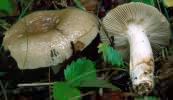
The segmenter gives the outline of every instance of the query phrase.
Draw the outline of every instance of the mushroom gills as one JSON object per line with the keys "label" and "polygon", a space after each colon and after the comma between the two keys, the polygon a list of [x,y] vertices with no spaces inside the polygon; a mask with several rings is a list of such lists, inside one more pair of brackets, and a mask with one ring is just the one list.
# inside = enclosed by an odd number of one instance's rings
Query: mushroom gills
{"label": "mushroom gills", "polygon": [[[151,92],[154,86],[154,56],[153,51],[160,51],[162,47],[168,46],[170,38],[171,38],[170,25],[166,18],[154,7],[143,3],[135,2],[130,2],[132,3],[127,3],[119,6],[109,11],[105,17],[103,19],[103,26],[109,38],[113,36],[114,38],[114,48],[119,49],[122,54],[124,58],[129,56],[127,51],[130,51],[130,75],[134,91],[141,95],[143,94],[147,94]],[[107,40],[101,34],[103,40],[101,41],[103,41]]]}

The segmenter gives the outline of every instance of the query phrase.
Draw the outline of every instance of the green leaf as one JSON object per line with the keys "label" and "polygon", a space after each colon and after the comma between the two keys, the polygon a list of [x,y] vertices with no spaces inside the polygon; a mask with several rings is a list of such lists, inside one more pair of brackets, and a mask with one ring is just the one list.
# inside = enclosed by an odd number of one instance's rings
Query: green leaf
{"label": "green leaf", "polygon": [[9,0],[1,0],[0,3],[0,11],[2,11],[8,14],[12,13],[13,9],[12,6],[12,2]]}
{"label": "green leaf", "polygon": [[54,82],[53,89],[53,96],[54,100],[80,100],[80,91],[77,89],[69,86],[67,83],[63,82],[56,82],[55,84]]}
{"label": "green leaf", "polygon": [[155,6],[156,0],[130,0],[133,2],[140,2],[153,6]]}
{"label": "green leaf", "polygon": [[85,10],[85,7],[81,4],[80,0],[74,0],[75,5],[79,8],[83,10]]}
{"label": "green leaf", "polygon": [[87,81],[83,81],[80,85],[80,87],[92,87],[105,88],[111,88],[113,90],[121,90],[119,88],[113,85],[109,82],[106,80],[101,80],[95,79],[97,80]]}
{"label": "green leaf", "polygon": [[135,97],[135,100],[160,100],[158,97],[154,96],[142,96],[138,97]]}
{"label": "green leaf", "polygon": [[80,58],[82,59],[78,59],[75,63],[74,61],[69,65],[67,67],[64,71],[65,78],[69,84],[71,84],[73,86],[80,86],[80,85],[82,81],[86,81],[95,80],[96,78],[96,74],[95,63],[92,62],[92,61],[85,58]]}
{"label": "green leaf", "polygon": [[120,67],[124,66],[124,63],[122,57],[118,51],[112,48],[112,47],[105,43],[101,43],[100,45],[99,43],[98,50],[99,48],[98,53],[102,53],[102,54],[104,61],[109,63],[113,65],[114,66],[115,64],[116,67]]}

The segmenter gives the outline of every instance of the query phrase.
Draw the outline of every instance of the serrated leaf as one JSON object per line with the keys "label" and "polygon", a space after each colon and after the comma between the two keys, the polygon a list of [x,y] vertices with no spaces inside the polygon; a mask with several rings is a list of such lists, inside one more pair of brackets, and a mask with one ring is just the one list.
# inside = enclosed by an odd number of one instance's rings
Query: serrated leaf
{"label": "serrated leaf", "polygon": [[54,83],[52,87],[53,89],[53,96],[54,100],[80,100],[80,91],[76,88],[70,87],[67,83],[63,82],[58,82]]}
{"label": "serrated leaf", "polygon": [[119,88],[113,85],[109,82],[106,80],[100,80],[96,79],[96,80],[87,81],[83,81],[80,85],[80,87],[91,87],[104,88],[111,88],[113,90],[121,90]]}
{"label": "serrated leaf", "polygon": [[81,58],[81,59],[76,60],[78,61],[74,61],[69,65],[67,67],[64,71],[65,78],[69,84],[71,84],[73,86],[80,86],[80,85],[82,81],[86,81],[95,80],[96,78],[96,74],[95,63],[92,62],[92,61],[85,58]]}
{"label": "serrated leaf", "polygon": [[112,47],[105,43],[101,43],[100,45],[99,43],[98,50],[99,48],[98,53],[102,53],[103,58],[105,62],[107,62],[113,65],[114,67],[114,65],[118,67],[120,67],[124,66],[124,63],[122,57],[118,51],[112,48]]}

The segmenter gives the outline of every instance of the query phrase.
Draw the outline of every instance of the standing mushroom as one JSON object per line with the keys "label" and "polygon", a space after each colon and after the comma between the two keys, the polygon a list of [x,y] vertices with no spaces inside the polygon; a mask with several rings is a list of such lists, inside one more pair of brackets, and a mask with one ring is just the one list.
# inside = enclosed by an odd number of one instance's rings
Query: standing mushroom
{"label": "standing mushroom", "polygon": [[152,49],[153,47],[153,51],[157,51],[158,52],[161,48],[166,46],[169,45],[170,35],[171,35],[169,22],[166,19],[157,9],[151,6],[141,3],[128,3],[119,6],[109,12],[103,19],[103,25],[109,37],[114,37],[114,47],[121,51],[122,50],[124,56],[127,56],[126,52],[129,50],[128,47],[130,47],[130,75],[132,81],[133,89],[139,94],[146,94],[150,93],[154,86],[154,59]]}
{"label": "standing mushroom", "polygon": [[67,59],[71,56],[73,51],[71,43],[73,43],[76,50],[83,50],[86,46],[90,44],[91,42],[96,36],[98,32],[98,23],[97,18],[93,15],[75,8],[65,8],[67,9],[56,11],[38,11],[31,14],[21,19],[15,24],[6,32],[5,31],[5,36],[3,42],[4,47],[11,52],[11,56],[16,60],[19,68],[22,69],[34,69],[42,67],[46,67],[59,64],[60,63]]}

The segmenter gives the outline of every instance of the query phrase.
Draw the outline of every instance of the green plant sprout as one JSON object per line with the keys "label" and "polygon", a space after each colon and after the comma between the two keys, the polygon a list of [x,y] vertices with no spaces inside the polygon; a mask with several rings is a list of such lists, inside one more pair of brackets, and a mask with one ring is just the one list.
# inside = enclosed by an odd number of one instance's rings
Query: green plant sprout
{"label": "green plant sprout", "polygon": [[85,10],[86,10],[84,6],[81,4],[80,0],[74,0],[75,5],[80,9]]}
{"label": "green plant sprout", "polygon": [[111,64],[116,67],[124,67],[123,57],[122,59],[122,57],[118,51],[112,48],[112,47],[105,43],[100,43],[98,47],[99,51],[98,49],[98,53],[101,53],[104,61]]}

